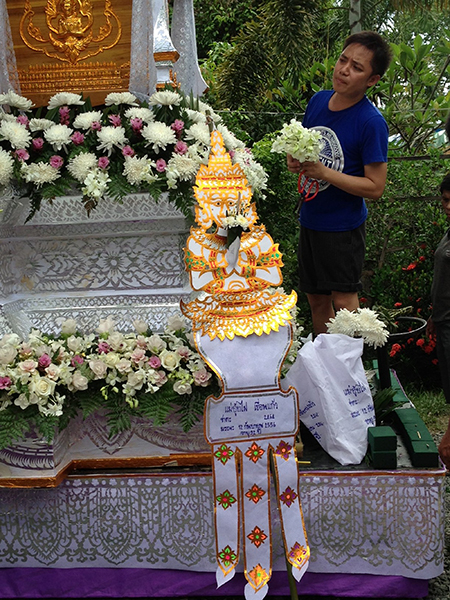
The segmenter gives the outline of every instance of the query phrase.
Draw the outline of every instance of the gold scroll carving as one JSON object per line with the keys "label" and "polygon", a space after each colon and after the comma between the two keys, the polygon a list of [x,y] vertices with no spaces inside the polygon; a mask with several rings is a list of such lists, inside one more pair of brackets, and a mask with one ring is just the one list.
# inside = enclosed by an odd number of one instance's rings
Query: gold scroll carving
{"label": "gold scroll carving", "polygon": [[131,36],[131,13],[132,3],[118,0],[7,0],[7,4],[22,94],[30,99],[38,106],[44,105],[53,94],[62,91],[69,91],[89,96],[94,104],[101,104],[108,93],[128,90],[129,79]]}

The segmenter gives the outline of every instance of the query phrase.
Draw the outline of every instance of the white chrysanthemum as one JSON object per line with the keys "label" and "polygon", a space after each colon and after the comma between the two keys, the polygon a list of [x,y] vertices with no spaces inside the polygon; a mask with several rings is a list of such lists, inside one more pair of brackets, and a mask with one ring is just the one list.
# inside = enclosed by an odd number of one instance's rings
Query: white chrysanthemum
{"label": "white chrysanthemum", "polygon": [[242,169],[247,179],[249,186],[252,188],[253,192],[260,192],[267,188],[268,175],[262,166],[254,159],[252,154],[248,150],[239,148],[235,150],[233,157],[233,163],[238,163]]}
{"label": "white chrysanthemum", "polygon": [[216,124],[221,122],[222,121],[222,117],[218,114],[214,112],[212,108],[206,103],[200,100],[199,101],[199,111],[204,114],[210,116]]}
{"label": "white chrysanthemum", "polygon": [[137,99],[132,93],[128,92],[114,92],[107,95],[105,99],[105,105],[107,106],[125,104],[133,106],[138,106]]}
{"label": "white chrysanthemum", "polygon": [[27,182],[32,182],[38,187],[46,183],[52,182],[58,179],[60,176],[59,170],[54,168],[48,163],[41,162],[39,163],[32,163],[28,165],[26,163],[22,163],[21,168],[22,175]]}
{"label": "white chrysanthemum", "polygon": [[163,91],[155,92],[149,99],[149,104],[156,106],[157,105],[162,105],[171,107],[174,106],[179,106],[181,102],[181,98],[180,94],[167,90]]}
{"label": "white chrysanthemum", "polygon": [[234,135],[226,126],[222,124],[218,124],[217,129],[221,134],[223,138],[224,143],[227,150],[244,149],[246,145]]}
{"label": "white chrysanthemum", "polygon": [[102,115],[102,111],[90,111],[77,115],[73,123],[73,126],[78,129],[82,129],[86,130],[91,128],[92,123],[101,121]]}
{"label": "white chrysanthemum", "polygon": [[31,132],[42,131],[46,130],[56,124],[51,120],[44,118],[32,118],[29,122],[29,128]]}
{"label": "white chrysanthemum", "polygon": [[9,183],[13,175],[14,162],[10,154],[4,150],[0,148],[0,186],[4,186]]}
{"label": "white chrysanthemum", "polygon": [[82,183],[84,182],[89,173],[97,167],[97,157],[92,153],[82,153],[69,160],[67,168],[71,175],[78,181]]}
{"label": "white chrysanthemum", "polygon": [[203,144],[199,143],[194,143],[188,147],[188,156],[197,163],[199,169],[201,164],[208,164],[210,149]]}
{"label": "white chrysanthemum", "polygon": [[377,313],[372,310],[367,308],[357,310],[358,333],[362,337],[368,345],[375,347],[384,345],[387,341],[389,334],[385,323],[379,319]]}
{"label": "white chrysanthemum", "polygon": [[14,149],[22,149],[26,148],[30,145],[31,141],[31,136],[29,132],[24,126],[17,122],[8,121],[2,120],[0,127],[0,138],[8,141]]}
{"label": "white chrysanthemum", "polygon": [[343,334],[348,336],[353,337],[357,328],[357,318],[355,313],[351,312],[344,308],[338,311],[335,317],[330,319],[330,321],[326,324],[328,333],[333,334]]}
{"label": "white chrysanthemum", "polygon": [[201,143],[206,146],[210,146],[210,133],[208,125],[205,122],[204,124],[200,123],[194,123],[190,128],[186,130],[186,140],[193,140]]}
{"label": "white chrysanthemum", "polygon": [[107,192],[108,182],[111,181],[106,171],[100,169],[96,169],[88,174],[84,182],[84,186],[82,189],[83,195],[89,196],[90,198],[99,199],[103,197]]}
{"label": "white chrysanthemum", "polygon": [[17,117],[14,115],[13,114],[4,112],[1,108],[0,110],[0,121],[17,122]]}
{"label": "white chrysanthemum", "polygon": [[152,168],[156,164],[145,156],[140,158],[135,156],[131,157],[126,157],[124,166],[123,173],[131,185],[136,185],[145,182],[151,182],[156,180],[157,176],[152,172]]}
{"label": "white chrysanthemum", "polygon": [[32,101],[24,97],[19,95],[10,89],[6,94],[2,95],[2,99],[1,103],[6,104],[19,110],[25,111],[29,111],[33,105]]}
{"label": "white chrysanthemum", "polygon": [[198,170],[198,163],[186,155],[180,155],[174,154],[167,164],[166,172],[168,187],[171,189],[176,189],[178,180],[188,181],[194,177]]}
{"label": "white chrysanthemum", "polygon": [[44,136],[47,141],[52,145],[54,150],[59,151],[68,144],[71,143],[71,135],[73,134],[73,130],[66,125],[60,124],[55,124],[44,131]]}
{"label": "white chrysanthemum", "polygon": [[128,119],[137,118],[141,119],[145,123],[149,123],[154,121],[154,115],[153,111],[147,108],[143,107],[132,107],[127,109],[124,116]]}
{"label": "white chrysanthemum", "polygon": [[61,106],[80,105],[80,106],[84,104],[84,100],[82,98],[80,94],[71,93],[67,92],[60,92],[51,97],[48,104],[48,109],[53,109]]}
{"label": "white chrysanthemum", "polygon": [[145,126],[142,130],[142,135],[147,142],[146,146],[151,146],[156,153],[161,149],[165,150],[168,144],[176,144],[176,136],[174,131],[170,127],[159,121],[155,121]]}
{"label": "white chrysanthemum", "polygon": [[125,135],[125,129],[122,127],[118,127],[108,126],[103,128],[97,132],[97,136],[100,143],[97,147],[98,150],[107,150],[109,155],[110,154],[114,146],[121,148],[128,142],[128,140]]}
{"label": "white chrysanthemum", "polygon": [[194,123],[206,123],[206,116],[202,113],[198,111],[187,108],[186,112],[190,120]]}

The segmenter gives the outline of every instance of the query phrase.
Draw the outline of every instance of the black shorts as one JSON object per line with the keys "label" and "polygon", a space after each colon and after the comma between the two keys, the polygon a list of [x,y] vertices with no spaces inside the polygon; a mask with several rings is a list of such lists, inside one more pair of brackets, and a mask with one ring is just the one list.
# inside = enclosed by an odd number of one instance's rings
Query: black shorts
{"label": "black shorts", "polygon": [[360,280],[365,254],[365,222],[359,227],[351,231],[333,232],[325,232],[313,230],[300,226],[300,236],[298,250],[299,280],[299,288],[302,292],[312,294],[329,294],[333,291],[348,293],[357,292],[363,288]]}

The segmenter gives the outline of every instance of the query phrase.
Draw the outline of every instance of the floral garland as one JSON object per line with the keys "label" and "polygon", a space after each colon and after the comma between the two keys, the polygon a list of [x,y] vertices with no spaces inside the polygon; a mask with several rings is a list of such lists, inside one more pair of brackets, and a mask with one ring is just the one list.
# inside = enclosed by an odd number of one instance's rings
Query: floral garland
{"label": "floral garland", "polygon": [[42,201],[80,191],[88,213],[102,198],[109,197],[119,201],[126,195],[138,191],[146,191],[158,199],[163,192],[187,215],[194,201],[192,189],[196,174],[201,164],[207,162],[210,150],[210,127],[216,127],[221,132],[233,162],[240,164],[255,195],[266,189],[267,175],[261,165],[255,161],[250,151],[223,124],[220,117],[205,103],[198,99],[189,98],[171,88],[153,94],[147,102],[139,102],[133,94],[125,92],[106,95],[104,107],[93,108],[88,100],[78,94],[62,92],[54,95],[49,102],[44,117],[40,110],[32,112],[32,102],[12,91],[0,95],[0,186],[14,185],[22,194],[31,198],[32,205],[29,220],[40,207]]}
{"label": "floral garland", "polygon": [[131,415],[150,417],[156,426],[163,423],[174,408],[180,412],[182,426],[187,430],[202,416],[205,397],[220,390],[218,380],[196,351],[192,336],[182,316],[171,316],[163,333],[152,333],[145,321],[134,321],[135,332],[126,334],[116,331],[112,317],[102,319],[95,333],[81,334],[74,319],[68,319],[62,325],[60,334],[56,336],[32,330],[27,341],[23,341],[14,333],[4,335],[0,342],[0,448],[7,446],[15,439],[19,438],[34,425],[51,441],[56,427],[64,428],[80,409],[85,417],[101,407],[107,408],[107,419],[111,434],[129,428]]}

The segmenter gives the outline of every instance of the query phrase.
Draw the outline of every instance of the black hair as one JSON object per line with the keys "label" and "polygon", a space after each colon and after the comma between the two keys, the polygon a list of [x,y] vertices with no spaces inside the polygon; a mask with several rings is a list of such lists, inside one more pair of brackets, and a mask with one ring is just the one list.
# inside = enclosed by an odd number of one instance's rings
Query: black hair
{"label": "black hair", "polygon": [[450,173],[447,173],[442,181],[440,185],[440,191],[441,195],[444,191],[450,191]]}
{"label": "black hair", "polygon": [[351,35],[344,41],[344,49],[351,44],[359,44],[365,47],[373,53],[371,61],[372,70],[373,70],[372,74],[383,76],[388,68],[392,58],[392,51],[387,41],[382,36],[375,32],[371,31],[362,31]]}

